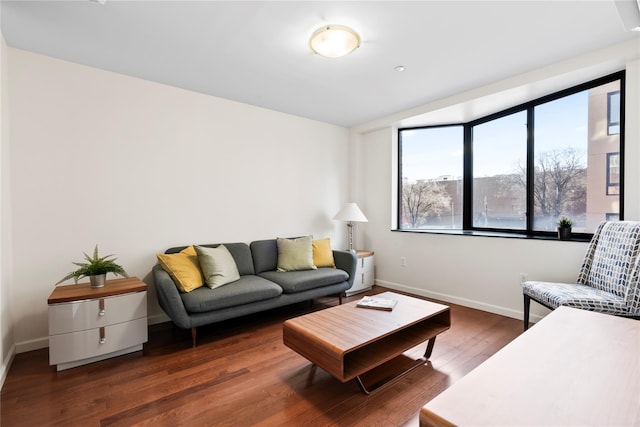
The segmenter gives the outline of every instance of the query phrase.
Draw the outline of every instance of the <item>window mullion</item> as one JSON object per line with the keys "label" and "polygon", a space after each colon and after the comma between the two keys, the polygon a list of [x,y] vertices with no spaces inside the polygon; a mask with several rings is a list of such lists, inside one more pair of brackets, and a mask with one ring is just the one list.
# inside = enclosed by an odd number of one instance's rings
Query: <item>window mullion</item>
{"label": "window mullion", "polygon": [[626,85],[625,72],[623,71],[620,78],[620,125],[619,142],[620,164],[620,173],[619,196],[619,216],[620,220],[624,220],[625,193],[624,189],[625,185],[625,154],[625,103]]}
{"label": "window mullion", "polygon": [[526,173],[526,230],[527,234],[533,234],[534,209],[535,203],[534,188],[535,170],[534,147],[535,142],[534,133],[535,125],[534,108],[530,106],[527,110],[527,150]]}
{"label": "window mullion", "polygon": [[473,194],[472,190],[473,186],[472,150],[472,127],[465,123],[463,136],[464,139],[463,144],[463,205],[463,229],[469,230],[473,227],[472,215],[473,207]]}

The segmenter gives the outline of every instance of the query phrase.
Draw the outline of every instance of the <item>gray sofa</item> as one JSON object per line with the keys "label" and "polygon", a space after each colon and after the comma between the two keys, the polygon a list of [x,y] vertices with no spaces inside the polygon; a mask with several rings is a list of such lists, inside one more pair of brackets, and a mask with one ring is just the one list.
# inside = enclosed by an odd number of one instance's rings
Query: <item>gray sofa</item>
{"label": "gray sofa", "polygon": [[[191,329],[193,346],[196,346],[196,327],[299,302],[329,295],[338,295],[340,304],[342,293],[353,285],[357,261],[356,253],[347,251],[333,251],[336,268],[320,268],[313,270],[277,272],[278,249],[276,239],[271,239],[244,243],[223,243],[236,262],[241,277],[238,281],[213,289],[205,286],[186,293],[180,292],[169,274],[157,263],[152,270],[159,305],[178,328]],[[168,248],[166,254],[178,253],[187,246]],[[220,244],[208,244],[199,246],[216,247]]]}

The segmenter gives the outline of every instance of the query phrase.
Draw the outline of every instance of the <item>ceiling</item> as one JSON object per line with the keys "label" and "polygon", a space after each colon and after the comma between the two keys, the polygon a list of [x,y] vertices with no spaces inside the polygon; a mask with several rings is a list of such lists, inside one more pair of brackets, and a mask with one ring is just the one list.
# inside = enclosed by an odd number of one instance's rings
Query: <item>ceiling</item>
{"label": "ceiling", "polygon": [[[85,0],[67,1],[8,1],[1,2],[2,32],[9,46],[152,81],[346,127],[353,127],[445,97],[507,78],[575,56],[639,37],[639,33],[626,30],[613,0],[533,1],[233,1],[129,1],[107,0],[105,4]],[[326,24],[350,25],[361,34],[363,41],[359,49],[344,58],[329,59],[313,54],[308,47],[308,37],[319,27]],[[398,64],[406,68],[402,73],[394,70]]]}

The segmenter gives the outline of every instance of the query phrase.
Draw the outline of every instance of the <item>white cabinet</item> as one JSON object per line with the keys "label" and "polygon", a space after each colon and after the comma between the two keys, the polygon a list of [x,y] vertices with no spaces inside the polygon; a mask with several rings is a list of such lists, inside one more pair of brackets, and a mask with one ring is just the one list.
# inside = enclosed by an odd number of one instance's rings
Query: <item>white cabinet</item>
{"label": "white cabinet", "polygon": [[92,288],[87,284],[57,287],[48,299],[49,325],[49,363],[57,366],[57,371],[140,350],[148,339],[147,320],[147,298],[146,285],[136,278],[109,280],[103,288]]}
{"label": "white cabinet", "polygon": [[369,251],[356,251],[358,259],[354,282],[353,286],[345,292],[347,296],[366,291],[371,289],[374,283],[374,253]]}

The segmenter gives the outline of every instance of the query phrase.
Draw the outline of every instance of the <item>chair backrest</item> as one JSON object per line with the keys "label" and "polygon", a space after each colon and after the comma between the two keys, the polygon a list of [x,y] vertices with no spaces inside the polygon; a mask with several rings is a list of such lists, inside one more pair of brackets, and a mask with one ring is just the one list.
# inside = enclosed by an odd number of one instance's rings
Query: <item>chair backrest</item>
{"label": "chair backrest", "polygon": [[640,244],[640,222],[634,221],[606,221],[599,224],[588,247],[578,278],[577,283],[607,291],[624,298],[626,304],[631,311],[636,312],[640,309],[640,295],[639,282],[640,266],[639,262]]}

